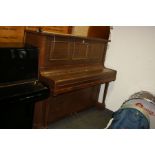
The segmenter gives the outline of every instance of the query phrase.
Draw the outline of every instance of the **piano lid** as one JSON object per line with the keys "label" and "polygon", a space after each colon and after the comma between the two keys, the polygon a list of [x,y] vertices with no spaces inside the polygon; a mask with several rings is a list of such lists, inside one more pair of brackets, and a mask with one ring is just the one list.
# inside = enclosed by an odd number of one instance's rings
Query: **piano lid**
{"label": "piano lid", "polygon": [[3,104],[11,103],[20,102],[23,104],[23,102],[27,102],[27,101],[31,102],[38,101],[42,100],[48,97],[49,95],[49,89],[41,83],[40,82],[35,85],[31,84],[23,85],[17,85],[10,87],[6,87],[0,88],[0,103]]}
{"label": "piano lid", "polygon": [[56,95],[74,90],[75,90],[88,87],[107,82],[114,81],[116,78],[116,71],[111,69],[106,68],[98,69],[97,68],[93,70],[91,65],[90,69],[88,66],[87,69],[83,67],[84,68],[77,68],[81,70],[76,70],[78,69],[74,68],[74,72],[72,69],[60,70],[60,72],[52,71],[42,71],[41,74],[41,79],[45,84],[50,86],[51,90],[53,93],[53,95]]}

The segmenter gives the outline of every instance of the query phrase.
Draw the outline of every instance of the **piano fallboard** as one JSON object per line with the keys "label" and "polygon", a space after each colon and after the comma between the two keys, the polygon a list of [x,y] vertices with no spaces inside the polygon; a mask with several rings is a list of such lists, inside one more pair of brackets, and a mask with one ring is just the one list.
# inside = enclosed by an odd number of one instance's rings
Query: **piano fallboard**
{"label": "piano fallboard", "polygon": [[104,68],[101,70],[90,70],[92,69],[87,67],[87,71],[85,68],[81,68],[81,69],[77,71],[74,67],[75,71],[74,72],[68,69],[69,70],[60,70],[60,72],[57,71],[57,73],[49,70],[47,71],[42,71],[41,74],[41,79],[45,84],[50,86],[51,92],[52,90],[53,95],[56,95],[67,92],[84,88],[108,82],[113,81],[116,79],[116,71],[111,69],[105,68]]}
{"label": "piano fallboard", "polygon": [[25,102],[35,102],[45,99],[49,96],[49,89],[42,84],[43,83],[40,83],[40,82],[35,85],[33,84],[29,84],[17,85],[6,87],[0,88],[0,104],[11,103],[21,102],[22,105]]}

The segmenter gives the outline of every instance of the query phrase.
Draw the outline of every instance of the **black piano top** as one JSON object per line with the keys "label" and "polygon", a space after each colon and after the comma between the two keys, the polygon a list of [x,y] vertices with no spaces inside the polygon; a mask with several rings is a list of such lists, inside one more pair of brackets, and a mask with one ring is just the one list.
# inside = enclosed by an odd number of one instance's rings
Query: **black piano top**
{"label": "black piano top", "polygon": [[38,49],[29,45],[21,43],[2,43],[1,41],[0,46],[0,74],[1,72],[0,81],[0,87],[2,86],[9,85],[15,83],[23,83],[23,81],[34,81],[38,80],[38,74],[39,76],[38,67]]}

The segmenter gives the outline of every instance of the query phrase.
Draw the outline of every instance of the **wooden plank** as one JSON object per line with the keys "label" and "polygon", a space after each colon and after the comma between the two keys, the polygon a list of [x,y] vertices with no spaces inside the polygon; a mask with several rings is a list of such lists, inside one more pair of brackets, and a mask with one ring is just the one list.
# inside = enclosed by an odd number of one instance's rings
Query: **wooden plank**
{"label": "wooden plank", "polygon": [[0,26],[0,42],[23,42],[24,40],[24,33],[25,27],[23,26]]}
{"label": "wooden plank", "polygon": [[27,26],[26,28],[27,30],[38,31],[39,29],[43,31],[57,33],[70,34],[71,32],[72,27],[70,26]]}

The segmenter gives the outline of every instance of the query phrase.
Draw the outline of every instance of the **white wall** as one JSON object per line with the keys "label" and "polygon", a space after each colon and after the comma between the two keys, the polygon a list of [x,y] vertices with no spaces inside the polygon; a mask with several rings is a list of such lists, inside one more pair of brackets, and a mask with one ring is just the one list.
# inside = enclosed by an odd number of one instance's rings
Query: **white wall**
{"label": "white wall", "polygon": [[[111,43],[109,43],[109,47],[107,51],[106,59],[105,64],[106,67],[112,68],[117,70],[117,76],[116,81],[111,83],[109,87],[109,90],[107,96],[106,103],[106,107],[114,111],[118,109],[127,98],[132,94],[138,91],[144,90],[149,91],[155,94],[155,27],[113,27],[113,30],[111,30]],[[103,85],[100,92],[99,101],[101,102],[102,99]]]}

